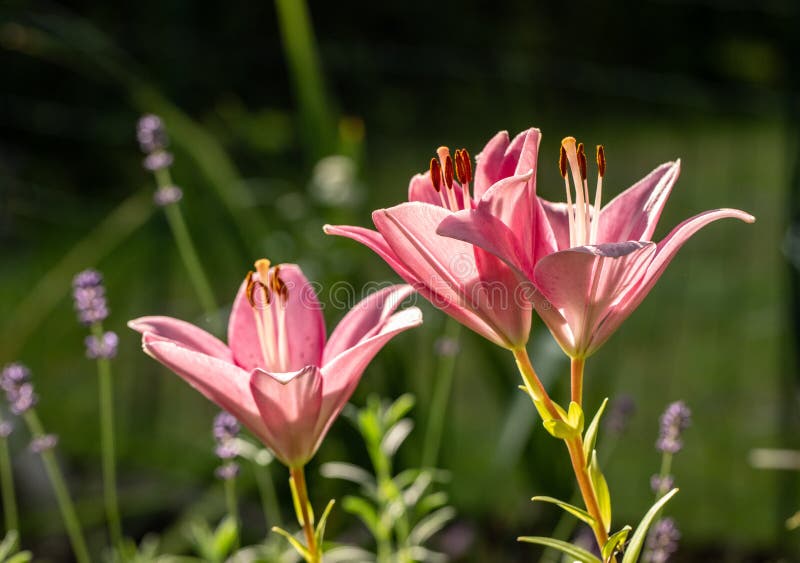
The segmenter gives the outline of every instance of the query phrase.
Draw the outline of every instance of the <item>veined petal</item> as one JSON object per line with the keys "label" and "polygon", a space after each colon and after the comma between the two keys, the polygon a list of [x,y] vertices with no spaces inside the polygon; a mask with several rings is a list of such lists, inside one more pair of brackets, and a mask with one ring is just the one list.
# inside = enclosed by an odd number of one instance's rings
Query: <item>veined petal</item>
{"label": "veined petal", "polygon": [[476,157],[476,165],[474,187],[474,195],[475,199],[480,199],[486,190],[499,179],[506,150],[511,142],[507,131],[500,131],[490,139],[483,149]]}
{"label": "veined petal", "polygon": [[637,285],[643,277],[656,251],[656,243],[629,242],[579,247],[545,256],[535,267],[535,284],[547,300],[559,311],[570,327],[573,337],[573,349],[565,351],[573,357],[588,355],[594,350],[593,341],[598,328],[620,305],[620,300],[629,289]]}
{"label": "veined petal", "polygon": [[595,337],[596,347],[602,344],[645,298],[658,280],[672,259],[687,240],[703,227],[717,220],[725,218],[735,218],[750,224],[756,220],[753,216],[740,210],[730,209],[718,209],[704,212],[686,220],[674,228],[670,234],[658,243],[655,253],[640,283],[629,290],[622,300],[614,317],[608,319],[600,329]]}
{"label": "veined petal", "polygon": [[249,387],[264,424],[269,430],[275,441],[268,444],[283,463],[290,467],[303,466],[314,454],[317,441],[316,429],[322,403],[322,377],[318,368],[314,366],[307,366],[295,372],[283,374],[269,372],[257,369],[250,374]]}
{"label": "veined petal", "polygon": [[340,226],[324,225],[324,231],[329,234],[345,236],[363,244],[374,251],[408,283],[421,295],[435,306],[469,328],[502,346],[504,345],[501,337],[476,313],[459,305],[461,298],[458,292],[443,283],[432,284],[438,277],[431,278],[424,272],[414,272],[399,258],[380,233],[372,230],[353,226]]}
{"label": "veined petal", "polygon": [[[518,345],[522,335],[510,333],[517,328],[501,324],[510,310],[499,310],[490,298],[487,302],[486,288],[492,289],[495,281],[503,285],[504,276],[479,270],[473,247],[461,241],[437,235],[436,229],[443,219],[452,214],[448,210],[417,202],[411,202],[375,212],[373,218],[375,224],[398,258],[409,269],[415,272],[418,279],[436,294],[447,299],[446,307],[439,303],[433,304],[455,317],[459,310],[472,312],[482,320],[484,326],[466,325],[493,341],[506,347]],[[514,294],[515,288],[504,287],[505,294],[510,299]],[[487,324],[491,332],[484,331]],[[499,268],[505,267],[498,263]]]}
{"label": "veined petal", "polygon": [[430,174],[424,173],[414,174],[409,183],[408,196],[409,201],[417,201],[427,203],[434,205],[441,206],[441,196],[435,189],[431,181]]}
{"label": "veined petal", "polygon": [[368,338],[379,332],[386,321],[405,299],[415,292],[411,285],[394,285],[382,289],[371,294],[352,307],[335,328],[329,339],[324,352],[322,362],[324,364],[345,350],[353,347],[364,338]]}
{"label": "veined petal", "polygon": [[318,442],[315,446],[315,450],[331,425],[354,391],[364,371],[369,363],[388,341],[401,332],[420,325],[422,321],[422,313],[417,307],[411,307],[393,314],[384,320],[375,334],[367,338],[362,339],[352,347],[346,349],[326,362],[321,369],[323,378],[323,397],[321,411],[318,423]]}
{"label": "veined petal", "polygon": [[146,353],[173,371],[211,401],[232,414],[261,440],[268,440],[270,436],[263,423],[248,388],[248,373],[234,364],[186,347],[177,342],[165,339],[146,331],[143,336],[143,348]]}
{"label": "veined petal", "polygon": [[523,174],[532,169],[536,170],[536,163],[540,133],[538,129],[531,128],[520,133],[510,142],[507,131],[502,131],[492,138],[477,158],[474,195],[476,199],[481,199],[486,191],[493,185],[502,179]]}
{"label": "veined petal", "polygon": [[556,203],[539,198],[539,200],[546,222],[551,229],[555,244],[547,254],[561,250],[565,250],[570,248],[570,242],[569,221],[567,209],[567,204],[562,202]]}
{"label": "veined petal", "polygon": [[173,341],[184,347],[227,362],[233,363],[231,350],[221,341],[209,333],[190,323],[174,318],[163,316],[147,316],[128,321],[128,327],[142,334],[150,333],[160,338]]}
{"label": "veined petal", "polygon": [[[280,277],[289,293],[285,307],[285,325],[282,329],[276,326],[274,330],[285,330],[285,337],[288,348],[287,366],[289,370],[297,370],[309,365],[320,365],[325,342],[325,331],[324,320],[319,302],[313,288],[297,265],[291,264],[280,264]],[[233,305],[228,327],[229,343],[237,364],[249,371],[256,368],[274,369],[274,366],[268,366],[262,352],[254,311],[246,296],[246,282],[240,287]],[[266,334],[267,345],[271,345],[278,340]],[[274,302],[272,306],[281,306]]]}
{"label": "veined petal", "polygon": [[680,172],[680,161],[662,164],[641,180],[615,198],[601,210],[598,237],[598,243],[608,243],[632,240],[651,240],[662,211]]}

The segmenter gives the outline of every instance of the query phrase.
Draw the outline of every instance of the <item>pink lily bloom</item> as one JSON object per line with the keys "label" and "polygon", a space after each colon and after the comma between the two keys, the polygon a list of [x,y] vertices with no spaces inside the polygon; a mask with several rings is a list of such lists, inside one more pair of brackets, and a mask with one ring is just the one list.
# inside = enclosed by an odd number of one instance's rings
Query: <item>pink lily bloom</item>
{"label": "pink lily bloom", "polygon": [[[755,220],[752,215],[733,209],[719,209],[704,212],[682,222],[657,244],[651,240],[659,218],[680,170],[680,161],[664,163],[601,209],[602,183],[606,164],[603,146],[597,146],[598,177],[594,203],[590,203],[584,147],[569,136],[562,141],[560,169],[565,182],[567,203],[553,203],[539,198],[532,189],[522,194],[511,186],[497,186],[472,209],[461,211],[443,219],[437,233],[473,244],[494,254],[528,279],[541,297],[532,296],[533,305],[564,351],[572,358],[586,358],[597,350],[645,298],[677,252],[692,235],[711,222],[728,217],[751,223]],[[518,212],[520,197],[529,198],[522,212]],[[576,190],[573,201],[569,175]]]}
{"label": "pink lily bloom", "polygon": [[487,339],[509,349],[523,347],[529,339],[532,308],[526,297],[526,280],[493,255],[476,246],[437,234],[436,229],[442,221],[460,211],[469,213],[478,206],[489,205],[483,201],[492,192],[504,188],[517,195],[519,208],[509,211],[512,215],[530,213],[530,199],[523,194],[535,192],[533,171],[536,166],[539,138],[539,131],[531,128],[511,140],[505,131],[491,139],[478,157],[474,178],[474,193],[470,194],[470,184],[473,180],[471,160],[466,150],[456,150],[454,160],[445,146],[437,150],[439,159],[431,159],[429,173],[416,175],[410,180],[408,202],[373,212],[372,218],[377,231],[355,226],[324,226],[325,233],[348,237],[372,249],[408,283],[435,306]]}
{"label": "pink lily bloom", "polygon": [[379,350],[394,336],[422,323],[421,311],[414,306],[395,313],[403,300],[414,292],[409,285],[395,285],[369,295],[346,314],[327,341],[321,307],[311,286],[297,265],[285,264],[271,267],[268,260],[259,260],[238,291],[228,324],[228,345],[194,325],[177,319],[160,316],[143,317],[129,322],[131,328],[141,333],[144,351],[172,370],[209,399],[232,414],[270,449],[288,468],[302,467],[313,456],[330,427],[352,394],[368,364]]}

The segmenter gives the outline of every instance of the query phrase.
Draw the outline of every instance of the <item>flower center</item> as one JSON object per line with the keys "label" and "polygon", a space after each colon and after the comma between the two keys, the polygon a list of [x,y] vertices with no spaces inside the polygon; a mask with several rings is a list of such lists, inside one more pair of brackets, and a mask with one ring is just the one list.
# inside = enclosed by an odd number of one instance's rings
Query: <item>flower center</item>
{"label": "flower center", "polygon": [[[567,137],[562,140],[560,151],[559,166],[561,174],[565,182],[570,239],[570,247],[580,246],[597,243],[602,194],[602,183],[605,172],[606,163],[603,145],[598,145],[596,151],[596,158],[598,173],[594,205],[590,206],[587,176],[587,160],[583,143],[576,143],[575,137]],[[573,206],[568,170],[571,171],[572,180],[575,188],[575,202]]]}
{"label": "flower center", "polygon": [[266,368],[273,371],[286,372],[290,370],[288,342],[286,338],[286,304],[288,299],[289,289],[280,276],[280,265],[270,267],[270,261],[266,259],[259,259],[254,264],[256,272],[250,271],[246,279],[246,296],[252,308],[254,314],[261,348]]}
{"label": "flower center", "polygon": [[472,166],[469,154],[466,149],[457,149],[453,158],[450,154],[449,147],[442,146],[437,149],[438,161],[435,157],[431,159],[429,170],[433,187],[439,196],[442,207],[455,211],[472,208],[469,184],[472,180]]}

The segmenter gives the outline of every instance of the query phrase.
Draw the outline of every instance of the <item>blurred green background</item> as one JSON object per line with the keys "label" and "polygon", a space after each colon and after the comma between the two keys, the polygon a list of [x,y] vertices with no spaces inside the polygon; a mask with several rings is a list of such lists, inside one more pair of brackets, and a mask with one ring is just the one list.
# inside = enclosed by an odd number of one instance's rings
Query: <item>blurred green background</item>
{"label": "blurred green background", "polygon": [[[254,258],[296,262],[327,289],[341,279],[354,284],[399,279],[378,257],[352,241],[322,234],[324,222],[371,226],[370,211],[404,201],[409,176],[426,167],[437,146],[467,147],[473,155],[499,129],[542,128],[539,193],[554,200],[563,197],[557,162],[558,141],[567,134],[607,148],[605,195],[610,199],[663,161],[682,158],[682,175],[662,217],[658,237],[689,215],[714,207],[739,207],[757,216],[756,225],[722,222],[703,231],[684,248],[645,303],[587,366],[587,409],[594,410],[605,396],[631,395],[638,410],[606,466],[618,522],[636,522],[652,500],[648,478],[658,470],[658,416],[668,402],[684,398],[695,414],[674,470],[682,492],[670,505],[684,536],[677,561],[789,561],[797,555],[798,532],[787,532],[783,523],[800,505],[797,473],[756,470],[747,461],[753,447],[798,447],[795,270],[800,254],[791,224],[797,205],[799,6],[788,0],[660,0],[564,6],[546,2],[309,2],[316,51],[310,49],[297,3],[144,0],[132,3],[7,1],[0,5],[0,363],[21,359],[33,368],[44,425],[60,435],[59,453],[93,545],[104,541],[94,367],[83,355],[84,330],[75,320],[69,293],[71,276],[86,266],[104,272],[112,314],[105,326],[121,334],[120,352],[114,363],[122,510],[127,534],[165,533],[170,547],[185,549],[174,522],[187,511],[217,517],[223,512],[222,488],[213,475],[212,405],[144,354],[126,320],[146,314],[167,314],[207,326],[161,211],[152,205],[153,179],[142,168],[134,128],[140,114],[153,111],[165,119],[175,156],[173,178],[184,189],[183,209],[219,303],[228,306]],[[514,544],[516,535],[550,534],[559,514],[527,500],[535,494],[570,497],[573,479],[562,446],[544,432],[517,384],[511,355],[462,330],[451,401],[445,414],[428,411],[438,362],[433,346],[445,329],[445,316],[424,303],[425,325],[392,341],[369,368],[353,400],[360,406],[371,391],[392,398],[407,390],[417,395],[416,431],[400,452],[403,464],[418,465],[424,431],[432,417],[446,416],[439,466],[453,473],[446,489],[459,513],[457,525],[443,535],[441,548],[467,541],[463,561],[537,561],[537,547]],[[68,560],[68,550],[45,477],[21,430],[11,437],[26,545],[44,559]],[[566,397],[568,366],[538,320],[531,346],[534,362],[556,397]],[[363,447],[350,427],[340,420],[314,461],[365,461]],[[251,475],[241,478],[247,539],[264,535]],[[312,465],[310,490],[317,501],[354,492],[339,482],[323,479]],[[330,522],[331,538],[354,527],[353,518],[338,510]],[[344,313],[328,306],[326,314],[330,328]],[[271,468],[283,496],[285,470]]]}

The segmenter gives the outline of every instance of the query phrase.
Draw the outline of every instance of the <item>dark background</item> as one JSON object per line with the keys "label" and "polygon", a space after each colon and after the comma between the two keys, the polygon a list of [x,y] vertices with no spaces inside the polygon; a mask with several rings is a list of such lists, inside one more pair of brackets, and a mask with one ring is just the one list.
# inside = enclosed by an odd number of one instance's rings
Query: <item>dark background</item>
{"label": "dark background", "polygon": [[[142,112],[159,112],[168,124],[175,156],[174,179],[185,190],[182,206],[219,302],[228,305],[255,257],[296,262],[323,285],[398,279],[374,254],[351,241],[322,235],[322,223],[370,225],[370,210],[403,201],[409,176],[424,168],[439,144],[467,147],[474,156],[496,130],[543,129],[539,192],[552,200],[563,197],[556,161],[559,140],[567,135],[607,147],[608,169],[603,191],[609,199],[664,161],[681,157],[683,171],[656,234],[661,237],[683,218],[712,207],[738,207],[757,216],[755,226],[729,222],[712,225],[688,244],[638,311],[587,365],[586,395],[591,410],[606,396],[632,395],[637,413],[606,465],[618,522],[635,523],[650,503],[649,477],[659,469],[654,445],[660,412],[671,400],[686,399],[695,415],[674,468],[682,492],[669,506],[684,535],[677,561],[787,561],[797,554],[798,532],[786,531],[784,521],[800,507],[796,473],[753,469],[747,455],[756,447],[798,447],[796,345],[798,243],[791,222],[797,213],[798,49],[799,7],[794,1],[657,1],[560,4],[555,2],[309,2],[320,65],[290,64],[274,3],[165,1],[49,3],[9,0],[0,7],[0,363],[20,359],[34,370],[44,425],[61,436],[59,452],[92,543],[103,543],[94,365],[82,356],[83,328],[76,324],[68,295],[71,275],[89,265],[105,272],[112,314],[106,325],[122,336],[115,367],[121,500],[127,534],[164,533],[185,550],[173,522],[202,498],[220,515],[223,491],[215,480],[210,425],[214,407],[140,352],[139,339],[124,324],[142,314],[167,314],[203,324],[202,315],[161,213],[150,204],[154,182],[142,168],[133,128]],[[391,342],[369,369],[353,401],[360,406],[370,391],[392,398],[407,390],[418,395],[417,430],[400,452],[403,464],[418,464],[422,434],[431,416],[447,417],[439,466],[453,473],[446,487],[459,514],[458,532],[472,541],[464,560],[532,560],[537,548],[514,545],[515,536],[551,533],[556,510],[527,502],[535,494],[569,497],[573,485],[565,454],[541,428],[523,397],[515,395],[516,375],[509,354],[462,330],[452,398],[446,414],[428,412],[436,364],[434,343],[444,330],[444,315],[425,305],[426,325]],[[68,558],[49,488],[21,430],[11,438],[27,548],[54,561]],[[567,366],[538,320],[531,349],[535,363],[557,397],[565,397]],[[316,460],[365,458],[355,433],[340,420]],[[322,500],[354,491],[319,476],[313,465],[309,473],[314,497]],[[331,538],[347,530],[351,517],[340,511],[331,522]],[[275,465],[271,471],[283,494],[284,470]],[[328,307],[329,328],[344,313]],[[241,483],[246,504],[252,485],[246,474]],[[256,521],[248,532],[254,542],[263,531]],[[347,159],[318,161],[334,153]]]}

